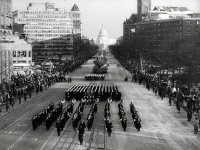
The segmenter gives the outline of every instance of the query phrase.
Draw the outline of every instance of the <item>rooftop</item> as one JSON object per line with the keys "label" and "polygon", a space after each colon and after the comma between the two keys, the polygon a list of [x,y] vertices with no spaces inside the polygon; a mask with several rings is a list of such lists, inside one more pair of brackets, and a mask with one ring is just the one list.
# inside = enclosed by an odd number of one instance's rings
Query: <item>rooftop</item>
{"label": "rooftop", "polygon": [[74,5],[71,10],[72,11],[79,11],[79,6],[78,8],[77,4],[74,4]]}

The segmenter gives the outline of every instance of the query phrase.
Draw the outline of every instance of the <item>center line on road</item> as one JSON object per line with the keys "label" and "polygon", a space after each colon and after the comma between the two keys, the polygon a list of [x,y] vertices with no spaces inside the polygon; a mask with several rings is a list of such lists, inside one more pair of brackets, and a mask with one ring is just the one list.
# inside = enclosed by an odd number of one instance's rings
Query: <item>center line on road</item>
{"label": "center line on road", "polygon": [[18,140],[13,143],[8,149],[9,150],[20,140],[27,134],[25,133],[27,133],[33,128],[29,128],[19,139],[18,137]]}
{"label": "center line on road", "polygon": [[31,111],[29,111],[22,116],[16,120],[11,124],[1,131],[1,133],[2,133],[14,124],[19,120],[29,113]]}

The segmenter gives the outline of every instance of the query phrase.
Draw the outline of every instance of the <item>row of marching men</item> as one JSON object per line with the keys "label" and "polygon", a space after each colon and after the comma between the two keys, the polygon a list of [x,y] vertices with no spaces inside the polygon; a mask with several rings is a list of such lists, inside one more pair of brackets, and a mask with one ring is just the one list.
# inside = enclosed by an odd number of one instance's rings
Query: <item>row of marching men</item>
{"label": "row of marching men", "polygon": [[104,117],[106,129],[108,133],[108,137],[109,135],[110,137],[113,130],[113,126],[111,120],[110,106],[110,102],[107,101],[105,105],[104,112]]}
{"label": "row of marching men", "polygon": [[63,105],[60,101],[55,107],[55,105],[52,100],[50,104],[49,104],[47,108],[45,108],[38,113],[35,114],[32,119],[32,124],[33,130],[34,130],[43,123],[45,123],[47,130],[49,130],[49,128],[50,128],[52,124],[62,112],[62,109]]}
{"label": "row of marching men", "polygon": [[[87,125],[88,131],[91,131],[93,125],[94,117],[94,116],[97,112],[98,101],[96,101],[92,106],[91,104],[91,108],[88,114],[86,119],[87,121]],[[80,144],[82,145],[83,143],[83,139],[85,132],[86,125],[84,121],[82,120],[79,124],[77,132],[78,132],[78,136]],[[84,104],[82,105],[86,105],[82,102],[80,102]]]}
{"label": "row of marching men", "polygon": [[88,131],[91,131],[92,125],[93,127],[94,116],[97,112],[98,108],[98,101],[96,101],[91,107],[90,111],[89,112],[86,121],[87,119],[87,125]]}
{"label": "row of marching men", "polygon": [[142,128],[141,123],[141,119],[137,113],[136,109],[132,102],[130,104],[130,111],[132,114],[133,121],[135,126],[138,131],[140,131],[141,126]]}
{"label": "row of marching men", "polygon": [[[79,105],[73,116],[72,121],[73,128],[75,131],[78,126],[79,121],[80,123],[81,117],[82,116],[85,106],[87,106],[85,101],[81,101],[79,104]],[[91,122],[90,118],[91,119],[95,118],[94,117],[94,115],[97,111],[97,108],[98,100],[96,100],[95,103],[91,104],[91,108],[86,120],[90,120],[89,122]],[[88,130],[92,129],[89,127],[91,126],[90,123],[88,123],[88,128],[89,126]]]}
{"label": "row of marching men", "polygon": [[121,98],[121,93],[118,86],[113,84],[93,84],[87,85],[78,84],[74,85],[67,90],[65,94],[67,102],[74,98],[77,100],[81,100],[84,96],[94,96],[96,98],[98,97],[100,101],[105,101],[109,98],[110,98],[114,101],[119,101]]}
{"label": "row of marching men", "polygon": [[56,124],[56,125],[58,136],[60,136],[61,130],[62,132],[64,128],[67,121],[70,117],[72,115],[73,111],[74,102],[70,102],[72,103],[69,103],[67,107],[63,112],[59,118],[57,119]]}
{"label": "row of marching men", "polygon": [[84,103],[82,102],[80,102],[78,107],[75,112],[72,118],[72,125],[74,130],[76,130],[80,121],[81,121],[81,119],[84,109]]}
{"label": "row of marching men", "polygon": [[122,99],[118,105],[119,113],[118,113],[122,126],[123,130],[126,131],[127,125],[127,121],[126,114],[124,110],[123,106],[122,102],[123,104],[123,100]]}
{"label": "row of marching men", "polygon": [[85,80],[91,80],[89,81],[96,80],[104,80],[105,79],[105,75],[101,74],[86,74],[85,76]]}

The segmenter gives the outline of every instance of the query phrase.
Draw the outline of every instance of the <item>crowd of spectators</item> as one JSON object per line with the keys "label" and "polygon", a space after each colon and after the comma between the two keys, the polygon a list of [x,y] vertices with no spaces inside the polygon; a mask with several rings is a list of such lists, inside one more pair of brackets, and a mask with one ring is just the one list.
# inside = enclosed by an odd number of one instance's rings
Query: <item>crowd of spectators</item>
{"label": "crowd of spectators", "polygon": [[[146,72],[141,71],[139,67],[139,63],[138,63],[133,59],[129,59],[119,56],[115,56],[122,66],[131,73],[132,77],[131,79],[126,76],[124,81],[132,80],[132,82],[137,82],[137,83],[145,86],[148,90],[152,90],[155,94],[163,100],[164,98],[168,98],[170,107],[173,100],[175,104],[178,111],[178,113],[180,113],[181,107],[187,111],[187,117],[188,121],[191,121],[192,117],[192,116],[197,117],[199,113],[199,100],[198,98],[199,96],[197,87],[185,84],[179,84],[178,85],[179,81],[172,81],[170,77],[165,76],[163,79],[161,75],[158,75],[158,73],[152,74],[150,74]],[[200,125],[200,120],[199,123]]]}
{"label": "crowd of spectators", "polygon": [[[6,81],[2,80],[0,86],[0,106],[5,104],[7,112],[10,106],[14,107],[14,106],[17,100],[18,100],[20,105],[23,98],[25,102],[28,98],[31,99],[33,91],[34,93],[35,91],[36,95],[44,90],[46,90],[53,85],[58,82],[65,82],[63,81],[71,82],[71,76],[68,76],[68,73],[72,72],[79,68],[86,60],[82,59],[83,60],[79,60],[69,61],[66,63],[61,64],[57,65],[50,71],[43,70],[37,71],[39,70],[36,71],[32,74],[22,74],[12,75],[10,80]],[[1,111],[1,106],[0,108],[0,113]]]}

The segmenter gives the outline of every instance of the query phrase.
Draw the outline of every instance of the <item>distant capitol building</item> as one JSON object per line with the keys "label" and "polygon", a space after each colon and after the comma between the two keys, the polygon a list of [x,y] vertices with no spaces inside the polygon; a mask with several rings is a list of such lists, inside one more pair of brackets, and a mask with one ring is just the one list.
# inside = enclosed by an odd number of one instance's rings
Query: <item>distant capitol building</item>
{"label": "distant capitol building", "polygon": [[105,50],[103,49],[107,49],[108,46],[112,44],[115,44],[116,43],[116,39],[110,39],[109,40],[108,35],[103,25],[102,26],[102,27],[96,40],[96,44],[98,45],[100,49]]}

